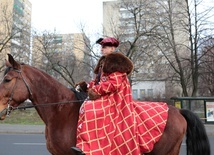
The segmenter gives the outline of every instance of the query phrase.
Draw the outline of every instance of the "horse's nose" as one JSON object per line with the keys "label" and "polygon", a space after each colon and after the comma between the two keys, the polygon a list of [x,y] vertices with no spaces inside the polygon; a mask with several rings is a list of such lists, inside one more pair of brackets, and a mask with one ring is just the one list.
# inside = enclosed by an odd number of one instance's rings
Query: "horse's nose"
{"label": "horse's nose", "polygon": [[6,116],[7,110],[6,108],[0,112],[0,120],[4,120]]}
{"label": "horse's nose", "polygon": [[7,115],[5,115],[1,117],[0,120],[4,120],[6,116]]}

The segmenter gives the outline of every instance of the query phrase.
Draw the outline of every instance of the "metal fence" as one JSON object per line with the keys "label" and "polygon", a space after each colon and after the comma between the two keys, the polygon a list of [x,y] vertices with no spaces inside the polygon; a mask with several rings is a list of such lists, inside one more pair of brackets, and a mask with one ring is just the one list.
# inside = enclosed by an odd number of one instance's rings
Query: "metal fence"
{"label": "metal fence", "polygon": [[178,108],[187,109],[192,111],[199,116],[200,119],[205,123],[207,123],[214,124],[214,97],[172,97],[171,100],[174,100],[174,105]]}

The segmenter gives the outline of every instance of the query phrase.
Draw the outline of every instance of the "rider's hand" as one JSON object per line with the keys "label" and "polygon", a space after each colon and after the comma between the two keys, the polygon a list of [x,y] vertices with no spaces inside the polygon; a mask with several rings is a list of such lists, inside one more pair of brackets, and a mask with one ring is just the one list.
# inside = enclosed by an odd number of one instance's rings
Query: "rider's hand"
{"label": "rider's hand", "polygon": [[88,95],[90,100],[95,100],[101,97],[102,96],[96,93],[91,89],[88,89]]}
{"label": "rider's hand", "polygon": [[89,85],[84,81],[83,81],[81,82],[80,82],[76,84],[75,83],[75,87],[76,91],[81,92],[87,92],[88,90],[87,86]]}

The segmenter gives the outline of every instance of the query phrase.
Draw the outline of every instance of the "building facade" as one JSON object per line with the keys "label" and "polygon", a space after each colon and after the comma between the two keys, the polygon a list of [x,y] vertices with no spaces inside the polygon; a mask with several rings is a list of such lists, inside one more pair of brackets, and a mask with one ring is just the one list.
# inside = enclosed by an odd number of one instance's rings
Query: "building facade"
{"label": "building facade", "polygon": [[19,61],[28,63],[29,61],[30,48],[31,40],[31,16],[32,6],[29,0],[1,0],[0,3],[0,43],[1,57],[5,57],[6,53],[11,53]]}
{"label": "building facade", "polygon": [[51,34],[47,33],[42,35],[33,37],[32,50],[32,65],[45,71],[56,78],[60,82],[68,86],[81,81],[81,80],[85,80],[89,79],[90,71],[90,63],[89,50],[87,48],[90,42],[83,33],[61,34],[57,34],[55,33]]}
{"label": "building facade", "polygon": [[[115,1],[109,1],[103,2],[103,21],[104,31],[103,29],[104,36],[113,36],[119,39],[121,43],[118,49],[131,59],[134,63],[135,68],[131,80],[134,99],[153,98],[158,98],[156,97],[165,98],[169,94],[170,96],[179,95],[181,94],[181,88],[178,83],[168,84],[171,82],[168,78],[171,73],[170,68],[170,64],[166,58],[166,54],[172,61],[176,57],[173,54],[173,47],[170,47],[170,42],[165,41],[161,38],[155,40],[153,36],[167,36],[170,32],[169,21],[171,21],[178,24],[173,25],[175,35],[174,42],[176,43],[175,47],[177,47],[176,52],[185,57],[187,52],[188,42],[188,36],[178,21],[182,18],[185,21],[184,14],[185,16],[185,4],[175,0],[171,3],[167,1],[150,0],[146,1],[140,0],[119,0]],[[164,4],[171,11],[172,19],[164,8]]]}

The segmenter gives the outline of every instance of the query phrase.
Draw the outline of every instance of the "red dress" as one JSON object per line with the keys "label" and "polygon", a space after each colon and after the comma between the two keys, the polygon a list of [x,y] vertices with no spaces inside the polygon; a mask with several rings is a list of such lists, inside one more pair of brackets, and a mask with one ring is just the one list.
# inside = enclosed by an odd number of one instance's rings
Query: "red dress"
{"label": "red dress", "polygon": [[90,87],[98,94],[102,96],[98,99],[94,100],[89,100],[85,101],[80,109],[80,113],[77,130],[77,142],[76,146],[80,148],[87,155],[139,155],[142,153],[150,152],[153,148],[154,144],[158,141],[161,136],[163,132],[165,127],[168,114],[167,112],[168,110],[166,103],[158,103],[136,102],[132,101],[131,88],[126,73],[114,72],[110,74],[102,74],[101,76],[99,85],[95,85],[93,80],[90,84]]}

